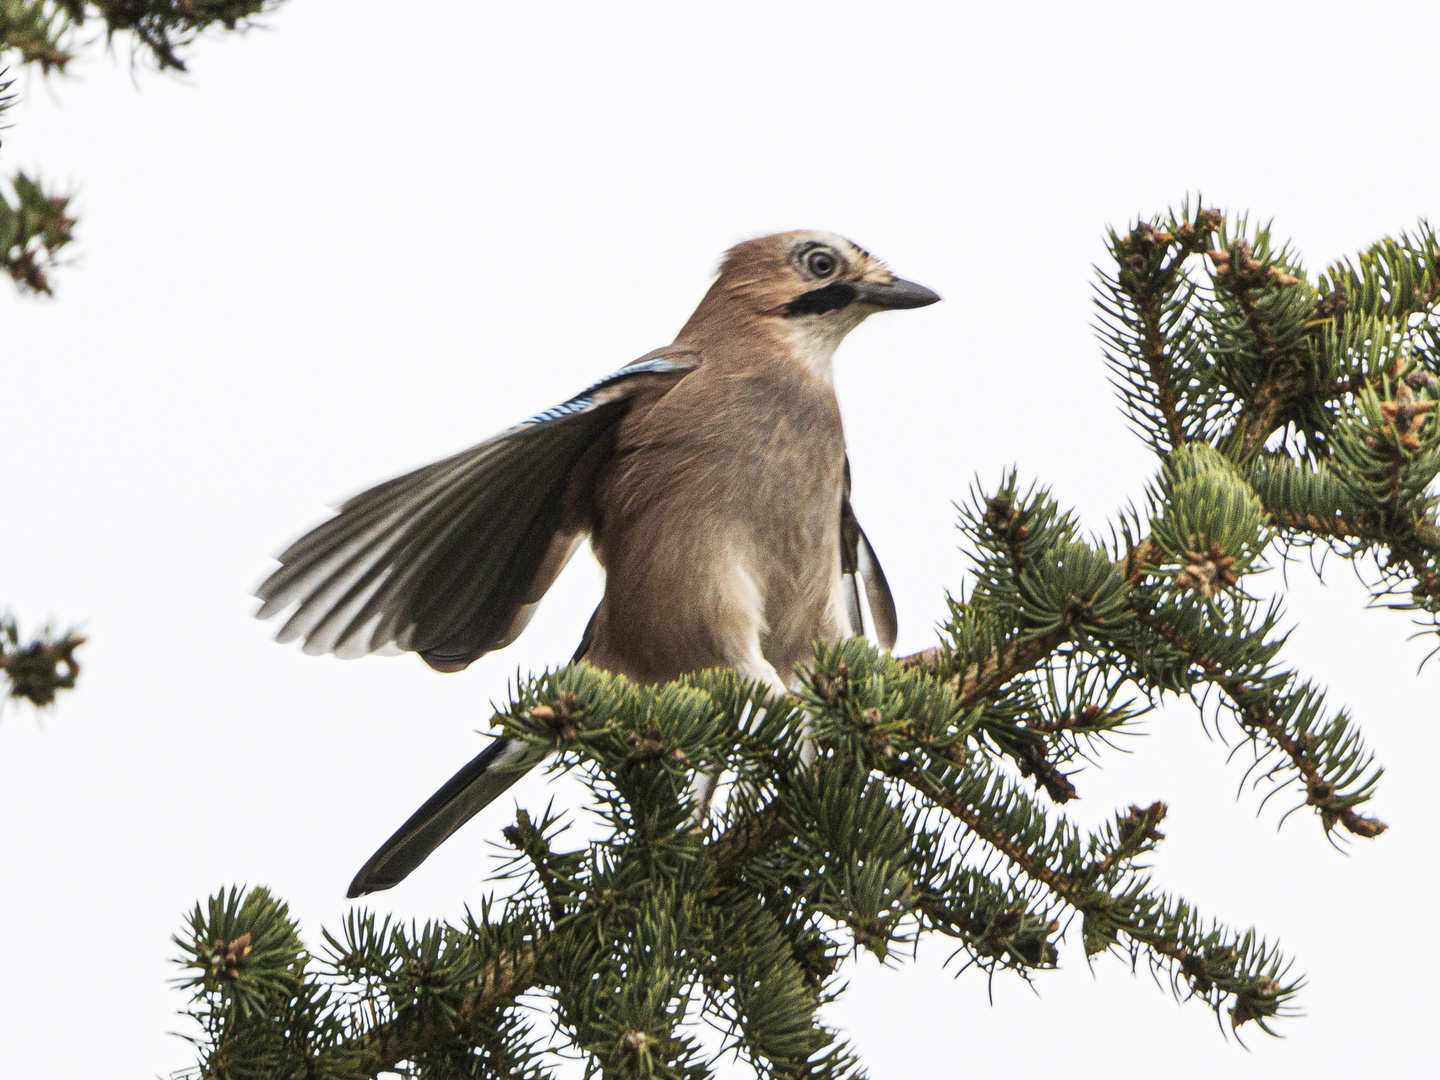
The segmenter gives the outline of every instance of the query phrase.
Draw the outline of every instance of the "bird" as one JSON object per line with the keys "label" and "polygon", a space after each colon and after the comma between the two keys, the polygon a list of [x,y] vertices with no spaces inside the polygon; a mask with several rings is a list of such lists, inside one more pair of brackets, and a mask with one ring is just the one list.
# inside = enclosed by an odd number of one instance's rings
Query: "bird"
{"label": "bird", "polygon": [[[293,543],[257,591],[260,619],[292,609],[276,640],[303,640],[305,653],[346,657],[414,651],[433,669],[451,673],[516,640],[563,567],[586,537],[605,572],[604,592],[573,658],[642,684],[657,684],[708,668],[725,667],[782,695],[792,689],[817,640],[832,643],[865,631],[859,590],[865,590],[877,640],[889,650],[898,633],[895,606],[881,565],[850,504],[850,468],[832,371],[832,357],[846,335],[876,311],[925,307],[941,299],[933,290],[896,276],[867,250],[833,233],[801,230],[744,241],[724,254],[715,279],[671,345],[646,354],[568,400],[455,455],[381,483],[343,503],[335,515]],[[538,762],[526,744],[500,736],[445,784],[367,861],[348,888],[351,898],[397,885],[452,834]]]}

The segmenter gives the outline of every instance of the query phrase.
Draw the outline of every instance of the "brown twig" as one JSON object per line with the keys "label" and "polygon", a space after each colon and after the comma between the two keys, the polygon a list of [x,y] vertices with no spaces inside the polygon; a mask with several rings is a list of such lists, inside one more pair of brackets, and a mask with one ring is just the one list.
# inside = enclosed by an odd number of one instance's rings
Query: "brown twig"
{"label": "brown twig", "polygon": [[377,1025],[364,1037],[357,1054],[350,1046],[339,1052],[322,1052],[318,1057],[314,1074],[330,1077],[372,1078],[395,1069],[399,1063],[436,1050],[446,1043],[481,1039],[489,1024],[488,1013],[513,1001],[536,984],[542,943],[538,941],[521,946],[493,963],[488,977],[478,979],[462,1005],[451,1016],[407,1008],[393,1019]]}
{"label": "brown twig", "polygon": [[773,800],[758,812],[728,831],[708,841],[702,849],[714,859],[717,883],[723,887],[732,883],[747,863],[787,835],[790,825],[789,814],[777,800]]}
{"label": "brown twig", "polygon": [[[962,679],[957,675],[950,680],[961,707],[972,708],[1014,678],[1036,666],[1069,637],[1064,628],[1023,640],[1006,647],[999,657],[985,660],[973,674]],[[908,668],[918,668],[932,675],[939,675],[943,650],[937,646],[900,658],[900,663]]]}
{"label": "brown twig", "polygon": [[518,811],[516,823],[501,830],[505,839],[529,858],[536,871],[538,879],[549,901],[552,922],[557,924],[566,916],[565,897],[558,880],[549,865],[551,853],[540,831],[533,823],[528,813],[522,809]]}
{"label": "brown twig", "polygon": [[1355,835],[1373,839],[1388,827],[1377,819],[1358,815],[1352,808],[1332,809],[1325,804],[1334,796],[1334,785],[1325,779],[1318,767],[1301,746],[1275,721],[1269,708],[1255,701],[1257,694],[1269,695],[1267,691],[1247,686],[1242,680],[1226,674],[1222,666],[1188,640],[1178,629],[1136,604],[1132,608],[1138,621],[1178,651],[1228,697],[1247,726],[1264,733],[1290,760],[1305,782],[1308,802],[1318,808],[1327,822],[1333,819]]}
{"label": "brown twig", "polygon": [[[1087,918],[1094,916],[1113,921],[1116,930],[1157,955],[1174,962],[1198,994],[1209,995],[1221,978],[1231,985],[1221,985],[1221,992],[1236,997],[1231,1017],[1235,1026],[1269,1015],[1259,1003],[1263,1000],[1273,1001],[1282,989],[1270,979],[1261,978],[1249,986],[1225,974],[1223,968],[1234,959],[1232,950],[1223,947],[1214,958],[1202,950],[1187,949],[1174,939],[1129,919],[1117,920],[1112,895],[1093,884],[1095,878],[1113,869],[1118,852],[1071,875],[1056,870],[998,829],[994,823],[935,784],[923,770],[912,765],[900,772],[900,778],[953,816],[1027,876],[1050,890],[1057,898]],[[1164,803],[1137,812],[1151,833],[1164,813]]]}

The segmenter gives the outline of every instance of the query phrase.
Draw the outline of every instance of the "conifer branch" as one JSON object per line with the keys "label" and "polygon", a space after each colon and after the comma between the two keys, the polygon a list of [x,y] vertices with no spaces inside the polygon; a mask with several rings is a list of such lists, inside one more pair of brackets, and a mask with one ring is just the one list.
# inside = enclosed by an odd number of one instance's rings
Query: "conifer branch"
{"label": "conifer branch", "polygon": [[[213,899],[183,943],[207,1074],[357,1078],[391,1070],[427,1080],[463,1075],[544,1077],[545,1048],[519,1021],[521,995],[542,993],[554,1003],[555,1040],[582,1056],[594,1075],[699,1080],[710,1068],[687,1029],[701,1015],[727,1033],[728,1046],[762,1076],[852,1080],[859,1063],[816,1019],[848,950],[886,956],[932,932],[950,938],[963,965],[1032,978],[1058,962],[1057,940],[1077,915],[1087,955],[1110,951],[1166,974],[1177,997],[1202,999],[1237,1028],[1252,1021],[1268,1032],[1301,988],[1286,958],[1257,934],[1203,921],[1189,903],[1155,888],[1142,861],[1160,841],[1165,804],[1128,808],[1099,830],[1080,831],[1054,807],[1077,795],[1071,780],[1132,719],[1177,693],[1234,717],[1255,757],[1247,776],[1278,791],[1298,782],[1326,830],[1376,838],[1386,826],[1359,813],[1381,776],[1345,711],[1328,708],[1319,689],[1276,661],[1285,644],[1279,604],[1261,605],[1241,591],[1278,537],[1282,545],[1322,542],[1347,560],[1384,549],[1378,596],[1410,584],[1407,604],[1440,619],[1440,421],[1440,252],[1430,231],[1384,243],[1310,284],[1293,255],[1239,218],[1231,234],[1216,211],[1186,209],[1111,235],[1117,269],[1100,283],[1101,335],[1125,408],[1160,460],[1139,504],[1120,515],[1108,543],[1084,538],[1075,516],[1010,472],[962,508],[960,526],[975,570],[934,647],[896,661],[857,639],[818,648],[800,694],[777,698],[727,672],[703,672],[662,687],[639,687],[580,665],[522,681],[496,723],[540,760],[577,770],[610,834],[571,852],[558,849],[559,819],[521,814],[508,830],[515,895],[462,926],[399,927],[352,914],[323,974],[313,973],[285,911],[261,891]],[[735,778],[708,818],[692,801],[697,773]],[[1208,289],[1194,277],[1191,260],[1206,253],[1214,269]]]}
{"label": "conifer branch", "polygon": [[58,691],[73,689],[82,670],[74,652],[86,641],[74,630],[58,635],[47,629],[23,644],[18,625],[11,615],[0,615],[0,685],[5,693],[0,699],[25,700],[40,708],[53,704]]}
{"label": "conifer branch", "polygon": [[1059,854],[1072,855],[1082,849],[1081,840],[1061,824],[1051,835],[1037,834],[1033,823],[1018,831],[1012,823],[1043,821],[1039,811],[1027,807],[1025,794],[984,772],[986,764],[972,760],[965,766],[976,773],[958,790],[949,777],[908,762],[896,774],[926,798],[933,800],[1033,880],[1040,883],[1085,919],[1087,952],[1092,954],[1117,945],[1121,936],[1150,954],[1152,966],[1163,967],[1187,983],[1189,994],[1208,1000],[1218,1013],[1228,999],[1234,1027],[1255,1019],[1267,1032],[1266,1020],[1282,1013],[1300,986],[1281,982],[1289,964],[1252,934],[1230,936],[1218,930],[1196,935],[1200,923],[1188,906],[1147,891],[1148,880],[1130,869],[1135,858],[1152,849],[1161,836],[1155,828],[1164,815],[1165,805],[1157,803],[1145,810],[1132,807],[1109,836],[1092,835],[1082,848],[1099,856],[1071,871]]}
{"label": "conifer branch", "polygon": [[364,1035],[357,1047],[342,1046],[316,1056],[312,1074],[328,1078],[374,1078],[404,1063],[436,1052],[447,1043],[462,1044],[486,1041],[492,1029],[494,1011],[512,1003],[534,985],[538,969],[537,960],[544,942],[521,946],[492,960],[487,974],[470,987],[450,1015],[437,1015],[412,1006],[393,1019],[378,1024]]}
{"label": "conifer branch", "polygon": [[548,899],[552,922],[558,924],[566,915],[567,890],[562,887],[551,864],[551,853],[542,828],[537,828],[526,811],[520,809],[515,824],[503,828],[502,834],[509,843],[520,851],[531,861],[536,875]]}
{"label": "conifer branch", "polygon": [[1039,665],[1069,637],[1063,629],[1055,629],[1006,646],[1000,656],[986,659],[973,671],[946,675],[953,662],[944,646],[934,646],[902,658],[900,662],[905,666],[948,681],[962,707],[970,708],[994,694],[1015,678]]}
{"label": "conifer branch", "polygon": [[1194,378],[1206,344],[1191,310],[1197,288],[1186,269],[1187,260],[1209,248],[1210,238],[1224,223],[1219,211],[1199,209],[1192,215],[1188,205],[1166,222],[1138,221],[1125,235],[1112,231],[1108,240],[1116,268],[1113,275],[1102,273],[1096,303],[1104,317],[1097,328],[1124,408],[1139,431],[1159,453],[1173,450],[1204,434],[1212,388],[1206,380]]}
{"label": "conifer branch", "polygon": [[70,197],[46,190],[41,183],[20,172],[9,183],[10,197],[0,188],[0,268],[8,274],[22,293],[50,295],[52,291],[49,274],[59,263],[60,252],[72,242],[76,221],[68,212]]}
{"label": "conifer branch", "polygon": [[253,26],[256,17],[279,6],[280,0],[0,0],[0,53],[9,48],[19,52],[21,62],[37,64],[43,74],[63,73],[75,57],[68,44],[94,19],[103,23],[107,42],[124,33],[132,34],[137,52],[144,50],[160,70],[188,70],[178,52],[192,44],[196,37],[215,25],[232,32]]}
{"label": "conifer branch", "polygon": [[773,800],[751,815],[744,818],[732,828],[707,841],[705,849],[715,863],[717,886],[724,887],[734,882],[749,862],[762,855],[765,851],[788,835],[790,826],[789,816],[785,805],[779,800]]}
{"label": "conifer branch", "polygon": [[74,26],[64,9],[44,0],[0,0],[0,59],[7,48],[17,51],[22,63],[37,65],[43,74],[48,74],[53,70],[62,72],[74,56],[65,45]]}
{"label": "conifer branch", "polygon": [[1283,364],[1284,358],[1276,348],[1275,336],[1259,301],[1259,293],[1272,282],[1271,268],[1253,257],[1249,243],[1241,239],[1228,251],[1213,251],[1208,253],[1213,265],[1217,291],[1229,297],[1237,308],[1253,342],[1254,362],[1263,374],[1259,385],[1242,403],[1234,429],[1242,435],[1238,454],[1242,460],[1251,457],[1275,429],[1280,412],[1286,401],[1289,386]]}
{"label": "conifer branch", "polygon": [[[1229,698],[1238,720],[1251,737],[1264,737],[1283,754],[1303,781],[1307,804],[1317,808],[1327,833],[1337,823],[1355,835],[1373,839],[1388,828],[1382,821],[1356,814],[1353,807],[1367,800],[1379,778],[1379,769],[1370,770],[1368,756],[1364,756],[1345,727],[1342,716],[1318,734],[1306,724],[1296,731],[1284,722],[1296,714],[1294,695],[1287,697],[1274,688],[1290,680],[1272,675],[1262,680],[1247,680],[1234,675],[1170,621],[1137,605],[1137,621],[1177,650]],[[1341,777],[1327,776],[1323,764],[1314,757],[1314,750],[1339,747],[1347,750]],[[1347,780],[1359,785],[1346,794],[1340,790]],[[1299,698],[1308,699],[1308,687],[1300,688]],[[1309,710],[1301,709],[1302,719]]]}

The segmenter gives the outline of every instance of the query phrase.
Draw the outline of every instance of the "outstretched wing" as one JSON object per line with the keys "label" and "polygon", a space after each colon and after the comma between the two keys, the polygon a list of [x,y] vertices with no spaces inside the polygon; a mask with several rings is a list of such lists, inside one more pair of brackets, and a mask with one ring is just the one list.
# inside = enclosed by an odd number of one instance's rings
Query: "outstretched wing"
{"label": "outstretched wing", "polygon": [[841,564],[847,609],[854,634],[865,634],[865,629],[860,597],[860,585],[863,581],[878,643],[887,651],[893,649],[898,635],[898,621],[893,598],[878,559],[854,513],[850,501],[851,480],[848,456],[845,463],[844,484],[841,508]]}
{"label": "outstretched wing", "polygon": [[578,464],[625,416],[638,392],[668,387],[699,365],[699,355],[689,350],[665,350],[629,365],[571,399],[464,452],[385,482],[343,503],[336,516],[296,541],[279,558],[281,565],[256,591],[263,604],[256,616],[265,619],[297,604],[276,640],[304,639],[306,653],[354,657],[385,649],[417,652],[439,670],[459,670],[480,656],[514,640],[590,525],[567,514],[567,491]]}

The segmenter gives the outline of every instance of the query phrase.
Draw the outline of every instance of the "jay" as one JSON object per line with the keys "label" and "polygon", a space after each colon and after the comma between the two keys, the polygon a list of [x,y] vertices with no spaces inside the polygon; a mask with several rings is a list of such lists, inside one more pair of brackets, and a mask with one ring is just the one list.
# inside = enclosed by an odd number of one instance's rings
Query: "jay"
{"label": "jay", "polygon": [[[859,592],[863,584],[879,643],[892,648],[897,630],[894,605],[878,560],[851,510],[845,441],[831,373],[832,357],[844,336],[877,310],[925,307],[940,298],[923,286],[896,277],[866,251],[833,233],[796,231],[743,242],[726,253],[715,281],[671,345],[643,356],[572,398],[466,451],[388,481],[345,501],[335,516],[290,545],[258,592],[261,619],[293,608],[277,640],[303,640],[305,653],[354,657],[377,652],[414,651],[435,669],[451,673],[514,641],[580,543],[587,537],[606,574],[604,594],[573,658],[644,684],[722,665],[785,694],[817,641],[834,642],[863,631]],[[371,858],[348,889],[351,897],[391,887],[535,763],[526,747],[500,736],[442,787]]]}

